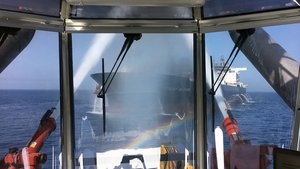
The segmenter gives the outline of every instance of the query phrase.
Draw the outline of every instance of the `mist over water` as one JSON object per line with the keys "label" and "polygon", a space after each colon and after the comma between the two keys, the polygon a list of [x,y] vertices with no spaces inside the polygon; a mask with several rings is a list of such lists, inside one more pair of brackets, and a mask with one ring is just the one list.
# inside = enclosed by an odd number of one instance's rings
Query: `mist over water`
{"label": "mist over water", "polygon": [[[95,67],[95,65],[100,62],[99,61],[103,55],[103,54],[112,41],[115,36],[115,34],[96,34],[94,38],[92,44],[86,52],[84,56],[82,58],[81,63],[78,69],[75,71],[73,83],[74,85],[74,93],[76,92],[86,77],[90,75],[90,73],[91,69]],[[55,108],[56,108],[52,115],[55,119],[58,119],[60,115],[60,102],[58,102]]]}
{"label": "mist over water", "polygon": [[[126,56],[116,76],[106,94],[107,101],[106,105],[107,131],[106,137],[101,133],[101,129],[98,128],[98,136],[103,138],[102,140],[120,140],[132,142],[137,142],[139,137],[128,139],[131,137],[125,135],[133,132],[142,134],[147,131],[153,135],[146,137],[152,141],[144,140],[144,144],[128,144],[137,146],[131,148],[138,148],[155,144],[159,147],[163,142],[169,140],[160,139],[161,136],[168,137],[170,142],[174,142],[185,144],[185,141],[177,141],[186,136],[185,130],[176,128],[176,124],[184,124],[183,122],[193,114],[191,103],[192,97],[193,59],[193,47],[192,34],[187,35],[161,34],[143,34],[141,39],[133,43]],[[125,39],[123,36],[116,35],[104,51],[102,57],[105,58],[105,71],[109,72]],[[90,109],[85,111],[89,113],[88,116],[91,116],[90,120],[95,120],[95,115],[98,111],[99,119],[97,120],[98,126],[102,126],[102,112],[101,99],[97,98],[96,101],[92,99]],[[94,73],[100,73],[98,81],[101,82],[101,68],[89,68],[89,70],[99,70]],[[86,71],[86,76],[84,79],[94,80],[87,78],[91,75]],[[114,133],[118,133],[115,139],[107,137],[115,137]],[[114,144],[115,148],[123,144]],[[101,57],[96,59],[98,64]],[[100,66],[94,64],[89,66]],[[157,139],[158,143],[152,140]],[[173,130],[177,130],[176,135]],[[103,148],[106,145],[102,143]],[[120,138],[124,135],[123,139]],[[94,132],[97,132],[95,128]]]}

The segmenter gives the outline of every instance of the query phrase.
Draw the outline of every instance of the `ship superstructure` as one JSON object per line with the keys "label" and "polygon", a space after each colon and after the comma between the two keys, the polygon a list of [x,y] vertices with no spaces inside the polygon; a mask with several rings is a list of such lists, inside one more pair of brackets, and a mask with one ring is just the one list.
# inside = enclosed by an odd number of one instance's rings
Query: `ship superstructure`
{"label": "ship superstructure", "polygon": [[[248,98],[246,94],[246,91],[247,85],[240,81],[240,77],[239,76],[241,71],[247,71],[247,69],[246,67],[242,67],[234,68],[230,67],[224,78],[221,83],[221,87],[223,95],[229,102],[235,101],[236,102],[240,102],[245,103],[243,102],[248,102]],[[215,70],[217,75],[220,75],[218,74],[222,73],[224,77],[224,71],[222,72],[223,67],[224,69],[225,62],[224,58],[221,58],[219,63],[217,64],[215,64]],[[226,65],[225,69],[229,68]]]}
{"label": "ship superstructure", "polygon": [[[27,146],[21,151],[6,148],[23,145],[26,135],[33,125],[38,125],[38,113],[50,104],[58,110],[54,112],[58,123],[55,138],[46,142],[44,152],[49,155],[48,163],[52,160],[52,168],[72,169],[85,168],[189,168],[209,169],[222,168],[285,168],[281,165],[300,167],[299,160],[300,140],[300,100],[299,61],[293,59],[288,51],[295,51],[290,44],[297,44],[297,37],[300,17],[298,0],[267,1],[219,0],[148,1],[138,0],[109,1],[105,0],[49,0],[7,1],[0,1],[0,32],[1,112],[2,158],[7,157],[12,164],[9,168],[28,168],[30,163],[45,161],[37,158],[33,161],[26,157]],[[246,97],[246,86],[239,79],[239,73],[244,68],[229,68],[218,86],[214,84],[214,64],[207,64],[206,53],[222,52],[230,57],[245,56],[293,112],[284,111],[280,102],[272,98],[273,93],[258,92],[265,96],[252,105],[229,109],[222,94],[230,101],[235,99],[241,101]],[[114,52],[121,50],[126,54],[133,40],[125,39],[126,45],[120,46],[123,33],[143,33],[144,38],[129,51],[130,56],[125,58],[123,67],[117,72],[115,81],[104,81],[107,68],[114,67],[111,59],[121,60],[125,57]],[[102,86],[95,99],[92,90],[95,84],[90,75],[98,71],[102,68],[96,85]],[[290,149],[290,153],[279,154],[278,147]],[[42,147],[35,142],[28,147],[37,148]],[[19,160],[18,155],[25,155],[20,163],[14,163]],[[28,46],[36,29],[36,36]],[[46,168],[51,168],[49,163],[42,166]],[[12,62],[20,53],[20,59]],[[106,83],[109,86],[113,82],[107,93]],[[256,85],[258,91],[262,89],[260,85]],[[223,135],[221,129],[227,135],[227,139]],[[96,111],[97,106],[103,110]],[[97,115],[103,118],[93,118]],[[40,165],[33,168],[40,169]],[[27,49],[21,52],[26,45]],[[231,54],[227,53],[232,48]]]}

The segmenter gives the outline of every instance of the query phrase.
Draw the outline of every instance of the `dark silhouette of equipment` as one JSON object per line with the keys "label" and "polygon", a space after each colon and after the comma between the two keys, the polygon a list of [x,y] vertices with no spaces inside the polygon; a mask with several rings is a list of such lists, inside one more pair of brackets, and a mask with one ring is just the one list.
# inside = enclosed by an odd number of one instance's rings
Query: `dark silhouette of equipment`
{"label": "dark silhouette of equipment", "polygon": [[141,161],[143,165],[143,168],[146,169],[146,167],[143,155],[142,154],[138,154],[136,155],[124,155],[121,161],[121,162],[120,166],[117,166],[113,168],[116,169],[122,169],[120,168],[127,169],[132,169],[132,166],[130,164],[130,160],[137,159]]}
{"label": "dark silhouette of equipment", "polygon": [[34,36],[35,30],[25,29],[6,27],[0,27],[0,73],[16,58],[23,49],[27,46]]}

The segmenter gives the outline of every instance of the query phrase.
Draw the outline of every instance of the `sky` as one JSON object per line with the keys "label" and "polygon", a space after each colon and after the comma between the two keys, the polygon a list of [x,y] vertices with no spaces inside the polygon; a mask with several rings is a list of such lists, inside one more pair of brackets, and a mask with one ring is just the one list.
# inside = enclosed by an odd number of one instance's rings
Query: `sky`
{"label": "sky", "polygon": [[42,31],[36,31],[35,35],[29,44],[11,63],[0,75],[0,89],[58,89],[59,85],[59,69],[58,62],[59,64],[58,37],[58,33]]}
{"label": "sky", "polygon": [[[0,75],[0,89],[59,89],[59,72],[58,33],[54,32],[37,31],[32,41],[19,55]],[[174,60],[175,65],[178,64],[182,71],[186,71],[182,65],[184,63],[191,65],[190,61],[186,61],[183,56],[187,55],[192,58],[191,48],[192,44],[191,36],[168,34],[153,34],[149,35],[143,35],[142,40],[135,42],[126,59],[127,62],[138,63],[135,65],[148,65],[139,63],[139,59],[133,58],[133,55],[140,55],[141,58],[151,55],[156,56],[152,60],[156,60],[165,64],[168,60],[162,55],[178,56],[182,56]],[[73,34],[74,75],[83,62],[85,56],[90,49],[93,43],[98,43],[99,49],[107,43],[107,49],[103,49],[102,57],[109,58],[115,58],[120,50],[124,39],[122,34],[112,37],[111,42],[102,40],[100,36],[93,34]],[[299,49],[300,39],[296,35],[300,34],[299,24],[291,24],[293,25],[275,26],[263,28],[295,59],[300,61],[300,47]],[[247,67],[248,71],[241,72],[240,77],[242,82],[248,85],[247,91],[273,91],[272,89],[263,78],[256,70],[241,52],[234,62],[232,67]],[[216,61],[222,56],[227,59],[234,45],[227,32],[219,32],[217,33],[210,33],[206,34],[206,49],[208,54],[216,58]],[[145,67],[149,71],[161,71],[158,63],[153,63],[153,65]],[[94,68],[88,71],[88,73],[101,71],[100,63],[98,58]],[[85,84],[83,81],[84,88],[94,87],[94,83]],[[150,60],[143,61],[149,64]],[[107,63],[112,64],[112,59]],[[98,50],[96,45],[94,50]],[[167,69],[174,70],[173,67]]]}
{"label": "sky", "polygon": [[[300,62],[300,47],[299,49],[300,39],[296,36],[300,34],[300,24],[289,24],[291,25],[286,25],[266,27],[264,29],[275,41],[283,47],[292,58]],[[249,61],[241,51],[231,66],[233,67],[246,67],[247,71],[240,72],[240,81],[248,85],[247,91],[254,91],[252,92],[260,91],[264,91],[268,92],[271,91],[275,91],[271,87],[260,74],[256,69]],[[234,44],[230,37],[228,32],[218,32],[216,33],[210,33],[206,34],[206,51],[209,55],[213,56],[213,61],[217,63],[222,55],[226,60],[228,58],[230,53],[234,46]]]}

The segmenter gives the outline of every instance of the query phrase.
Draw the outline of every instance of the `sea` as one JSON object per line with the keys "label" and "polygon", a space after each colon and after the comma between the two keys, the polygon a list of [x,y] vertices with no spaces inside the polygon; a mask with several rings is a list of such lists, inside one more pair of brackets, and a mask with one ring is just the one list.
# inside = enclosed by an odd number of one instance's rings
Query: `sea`
{"label": "sea", "polygon": [[250,141],[253,145],[263,145],[272,144],[282,148],[290,148],[294,113],[280,97],[274,92],[265,93],[259,92],[249,93],[248,94],[250,97],[250,102],[233,106],[231,110],[239,125],[238,125],[243,138]]}
{"label": "sea", "polygon": [[[20,151],[24,147],[25,147],[35,133],[39,126],[40,120],[44,114],[47,110],[53,107],[57,107],[59,100],[60,95],[58,90],[0,90],[0,137],[0,158],[3,158],[9,150],[9,148],[17,147]],[[59,116],[56,120],[57,126],[55,130],[46,141],[41,151],[39,152],[47,154],[47,160],[43,167],[51,169],[53,165],[58,164],[58,160],[52,156],[58,155],[60,151],[60,120]]]}
{"label": "sea", "polygon": [[[231,106],[231,110],[238,123],[241,134],[243,138],[250,141],[254,145],[274,145],[285,148],[289,148],[291,143],[291,134],[293,122],[293,112],[275,92],[248,92],[249,102],[237,105]],[[58,107],[60,94],[58,90],[0,90],[0,137],[0,158],[3,158],[10,148],[15,147],[21,149],[25,146],[37,129],[41,118],[46,111],[52,107]],[[58,168],[59,164],[58,158],[60,153],[60,117],[56,115],[57,128],[46,140],[41,152],[47,154],[48,160],[43,166],[43,168],[51,169]],[[90,91],[81,92],[80,98],[75,93],[75,105],[81,104],[81,106],[75,106],[76,116],[75,125],[78,126],[82,125],[84,113],[93,109],[93,100]],[[76,131],[76,139],[80,138],[80,131]],[[221,124],[221,120],[216,119],[216,124]],[[82,127],[76,127],[76,130],[80,130]],[[92,103],[86,103],[87,100]]]}

